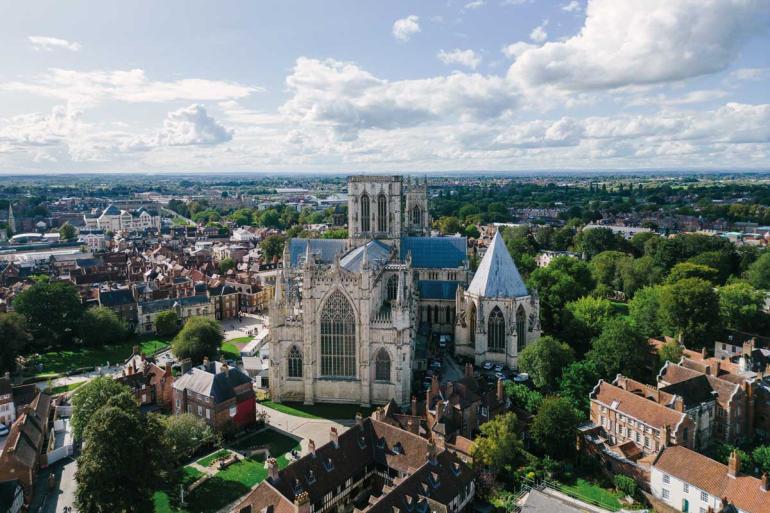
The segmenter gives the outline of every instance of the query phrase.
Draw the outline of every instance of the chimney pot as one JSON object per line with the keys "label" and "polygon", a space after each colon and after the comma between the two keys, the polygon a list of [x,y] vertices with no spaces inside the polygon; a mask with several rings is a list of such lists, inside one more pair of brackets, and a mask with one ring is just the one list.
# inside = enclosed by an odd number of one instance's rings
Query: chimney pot
{"label": "chimney pot", "polygon": [[766,472],[764,472],[761,477],[761,489],[766,492],[769,490],[768,476]]}
{"label": "chimney pot", "polygon": [[315,443],[313,439],[309,439],[308,444],[308,449],[310,454],[314,457],[315,457],[316,453],[316,448]]}
{"label": "chimney pot", "polygon": [[331,428],[330,426],[330,441],[334,444],[335,448],[339,448],[339,436],[336,427],[332,426]]}
{"label": "chimney pot", "polygon": [[740,457],[735,449],[733,450],[729,457],[728,464],[728,476],[733,478],[737,477],[738,473],[740,472],[741,464]]}
{"label": "chimney pot", "polygon": [[412,396],[411,403],[411,415],[415,417],[418,416],[417,407],[417,401],[416,396]]}

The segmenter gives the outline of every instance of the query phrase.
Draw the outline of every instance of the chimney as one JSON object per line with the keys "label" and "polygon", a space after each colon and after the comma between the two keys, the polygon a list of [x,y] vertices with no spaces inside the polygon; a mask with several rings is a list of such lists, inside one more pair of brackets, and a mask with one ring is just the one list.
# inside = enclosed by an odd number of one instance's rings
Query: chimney
{"label": "chimney", "polygon": [[665,424],[664,426],[663,441],[664,447],[667,447],[671,445],[671,429],[669,424]]}
{"label": "chimney", "polygon": [[712,374],[712,369],[711,365],[705,365],[705,373],[707,376],[711,376]]}
{"label": "chimney", "polygon": [[449,381],[446,385],[445,391],[446,393],[446,399],[450,399],[453,393],[453,382]]}
{"label": "chimney", "polygon": [[204,356],[203,361],[203,363],[204,369],[208,371],[209,367],[209,360],[208,356]]}
{"label": "chimney", "polygon": [[440,422],[443,416],[444,410],[444,402],[445,401],[439,400],[436,405],[436,422]]}
{"label": "chimney", "polygon": [[677,395],[674,399],[674,410],[684,413],[684,404],[683,399],[682,397]]}
{"label": "chimney", "polygon": [[134,345],[132,348],[132,356],[140,354],[139,353],[139,347],[138,345]]}
{"label": "chimney", "polygon": [[701,351],[701,355],[703,360],[705,360],[707,357],[707,351],[705,347],[703,347]]}
{"label": "chimney", "polygon": [[765,492],[770,491],[768,480],[768,476],[766,472],[763,472],[762,476],[761,477],[761,490]]}
{"label": "chimney", "polygon": [[355,416],[355,421],[357,426],[363,426],[363,417],[361,413],[362,412],[357,412]]}
{"label": "chimney", "polygon": [[330,426],[330,441],[334,444],[335,448],[339,448],[339,436],[336,427],[332,426],[331,428]]}
{"label": "chimney", "polygon": [[311,509],[311,505],[309,499],[309,495],[307,491],[303,491],[296,495],[294,501],[295,509],[296,513],[310,513]]}
{"label": "chimney", "polygon": [[417,407],[417,401],[416,396],[412,396],[411,403],[411,414],[414,418],[418,416]]}
{"label": "chimney", "polygon": [[426,455],[427,459],[431,464],[435,464],[436,462],[436,446],[434,442],[430,440],[427,446],[427,451]]}
{"label": "chimney", "polygon": [[172,375],[172,364],[168,362],[165,365],[165,376],[167,377],[171,377]]}
{"label": "chimney", "polygon": [[497,398],[499,402],[503,402],[505,399],[505,394],[504,383],[502,379],[498,379],[497,384]]}
{"label": "chimney", "polygon": [[473,364],[469,363],[466,363],[465,368],[465,376],[467,377],[471,377],[471,379],[474,375],[474,369]]}
{"label": "chimney", "polygon": [[728,464],[728,476],[732,478],[736,478],[740,471],[741,463],[740,458],[736,450],[733,450],[729,457]]}
{"label": "chimney", "polygon": [[226,374],[228,373],[229,369],[229,368],[228,364],[224,361],[222,361],[220,367],[220,372]]}
{"label": "chimney", "polygon": [[268,476],[271,481],[276,482],[279,480],[279,470],[277,460],[273,457],[267,459]]}
{"label": "chimney", "polygon": [[434,374],[431,381],[431,385],[430,389],[434,396],[435,395],[439,393],[439,385],[438,376]]}
{"label": "chimney", "polygon": [[311,454],[314,458],[316,455],[316,448],[314,440],[310,439],[308,441],[308,448],[309,454]]}

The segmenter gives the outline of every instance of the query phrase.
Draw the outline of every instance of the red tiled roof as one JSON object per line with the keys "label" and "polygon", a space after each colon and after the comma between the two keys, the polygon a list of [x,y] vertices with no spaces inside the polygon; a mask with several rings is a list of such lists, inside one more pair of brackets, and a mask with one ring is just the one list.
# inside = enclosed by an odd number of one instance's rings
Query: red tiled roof
{"label": "red tiled roof", "polygon": [[637,419],[661,430],[667,425],[674,429],[686,416],[685,414],[659,404],[653,401],[639,396],[607,382],[601,381],[596,392],[591,395],[591,400],[596,400],[610,408]]}

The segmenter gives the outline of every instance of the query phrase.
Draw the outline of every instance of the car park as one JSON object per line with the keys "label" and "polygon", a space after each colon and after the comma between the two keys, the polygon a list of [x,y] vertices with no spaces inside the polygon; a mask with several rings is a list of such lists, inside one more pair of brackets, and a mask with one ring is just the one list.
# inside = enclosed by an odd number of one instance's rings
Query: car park
{"label": "car park", "polygon": [[482,368],[487,371],[492,369],[493,365],[492,362],[487,361],[483,363]]}
{"label": "car park", "polygon": [[496,364],[494,367],[494,371],[497,373],[503,372],[502,371],[504,367],[502,364]]}

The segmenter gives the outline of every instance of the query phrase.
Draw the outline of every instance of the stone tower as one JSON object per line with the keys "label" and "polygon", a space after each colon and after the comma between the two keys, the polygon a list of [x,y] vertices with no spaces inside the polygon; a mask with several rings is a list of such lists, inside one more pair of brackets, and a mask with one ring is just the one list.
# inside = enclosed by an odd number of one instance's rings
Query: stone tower
{"label": "stone tower", "polygon": [[8,212],[8,220],[7,224],[8,228],[12,235],[13,234],[17,232],[16,228],[15,219],[11,203],[9,203]]}
{"label": "stone tower", "polygon": [[422,236],[426,236],[430,234],[430,219],[428,210],[427,187],[427,176],[421,184],[418,180],[411,181],[411,177],[407,179],[406,193],[405,220],[404,224],[406,233],[410,235]]}
{"label": "stone tower", "polygon": [[402,209],[401,205],[402,185],[402,176],[351,176],[348,182],[348,231],[351,239],[398,239],[401,235],[402,227],[401,223]]}

